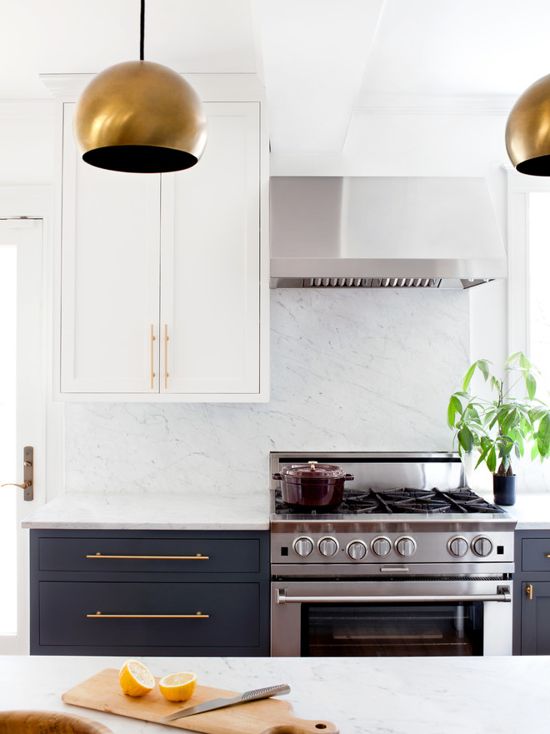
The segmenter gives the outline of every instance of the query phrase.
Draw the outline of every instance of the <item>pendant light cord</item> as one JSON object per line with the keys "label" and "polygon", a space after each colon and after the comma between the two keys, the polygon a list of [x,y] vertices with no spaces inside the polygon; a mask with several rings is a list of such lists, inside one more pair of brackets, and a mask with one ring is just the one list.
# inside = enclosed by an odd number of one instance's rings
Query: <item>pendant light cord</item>
{"label": "pendant light cord", "polygon": [[144,61],[144,43],[145,21],[145,0],[141,0],[140,23],[140,61]]}

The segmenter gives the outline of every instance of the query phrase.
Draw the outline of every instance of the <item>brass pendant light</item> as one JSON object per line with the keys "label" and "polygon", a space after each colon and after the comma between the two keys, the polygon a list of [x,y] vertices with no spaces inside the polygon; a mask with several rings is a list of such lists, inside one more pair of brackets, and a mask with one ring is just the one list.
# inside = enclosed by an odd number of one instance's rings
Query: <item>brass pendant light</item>
{"label": "brass pendant light", "polygon": [[204,151],[207,135],[205,118],[200,99],[192,87],[176,72],[165,66],[144,60],[144,36],[145,0],[141,0],[140,31],[140,60],[120,63],[108,68],[96,76],[84,90],[77,104],[75,118],[75,134],[85,162],[97,167],[110,170],[139,173],[156,173],[183,170],[196,164]]}
{"label": "brass pendant light", "polygon": [[519,97],[511,111],[507,121],[505,138],[508,155],[515,168],[521,173],[539,176],[550,176],[550,75],[546,75],[534,83]]}

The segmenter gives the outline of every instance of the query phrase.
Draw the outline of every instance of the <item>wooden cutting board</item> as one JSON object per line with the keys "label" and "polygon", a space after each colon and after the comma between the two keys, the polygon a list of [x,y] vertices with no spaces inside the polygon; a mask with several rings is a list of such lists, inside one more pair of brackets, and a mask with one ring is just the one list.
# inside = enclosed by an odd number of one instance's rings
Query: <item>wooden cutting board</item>
{"label": "wooden cutting board", "polygon": [[321,720],[310,721],[299,719],[293,716],[291,705],[287,701],[276,699],[267,699],[191,716],[165,724],[162,720],[168,714],[188,706],[193,706],[214,698],[235,696],[235,692],[197,685],[194,696],[184,704],[167,702],[157,688],[142,698],[133,698],[125,695],[120,689],[117,669],[105,669],[62,695],[63,701],[68,704],[166,725],[177,728],[210,734],[339,734],[334,724]]}

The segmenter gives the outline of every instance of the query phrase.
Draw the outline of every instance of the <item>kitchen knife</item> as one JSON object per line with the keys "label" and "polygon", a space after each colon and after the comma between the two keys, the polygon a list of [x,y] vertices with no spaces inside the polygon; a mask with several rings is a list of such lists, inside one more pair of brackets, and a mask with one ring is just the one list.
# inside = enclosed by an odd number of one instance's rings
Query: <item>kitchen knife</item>
{"label": "kitchen knife", "polygon": [[280,685],[274,686],[248,691],[240,695],[229,698],[217,698],[188,708],[182,709],[164,717],[163,721],[167,722],[176,720],[181,718],[198,714],[235,705],[268,698],[278,695],[284,695],[290,693],[290,687],[284,683]]}

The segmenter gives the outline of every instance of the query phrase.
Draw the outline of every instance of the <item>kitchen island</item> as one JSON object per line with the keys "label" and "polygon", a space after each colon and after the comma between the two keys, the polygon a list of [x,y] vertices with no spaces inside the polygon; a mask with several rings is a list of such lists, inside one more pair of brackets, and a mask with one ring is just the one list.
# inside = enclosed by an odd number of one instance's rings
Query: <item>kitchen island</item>
{"label": "kitchen island", "polygon": [[[544,734],[550,731],[550,657],[430,658],[143,658],[154,674],[161,675],[180,670],[195,670],[201,684],[241,691],[284,682],[288,682],[293,690],[288,698],[297,716],[308,719],[324,719],[334,722],[342,734]],[[119,667],[123,659],[100,657],[6,657],[0,657],[0,709],[26,709],[63,711],[101,721],[116,734],[166,734],[166,727],[65,705],[61,700],[61,694],[105,667]]]}

